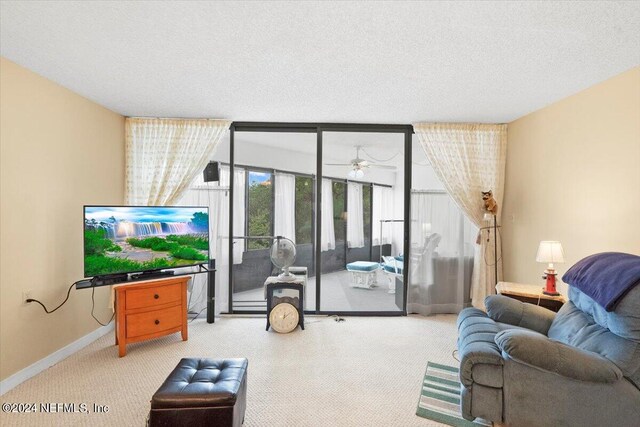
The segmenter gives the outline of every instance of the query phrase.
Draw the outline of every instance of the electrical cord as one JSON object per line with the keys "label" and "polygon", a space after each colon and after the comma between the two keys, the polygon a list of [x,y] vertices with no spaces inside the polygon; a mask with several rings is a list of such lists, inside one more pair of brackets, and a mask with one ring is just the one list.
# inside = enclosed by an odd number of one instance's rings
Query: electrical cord
{"label": "electrical cord", "polygon": [[38,304],[43,308],[46,313],[46,314],[50,314],[56,311],[64,305],[68,300],[70,296],[71,289],[78,283],[81,281],[77,281],[77,282],[72,283],[68,289],[66,296],[62,303],[61,303],[55,308],[51,310],[48,310],[46,306],[40,301],[36,299],[30,298],[25,300],[26,303],[29,303],[34,302]]}
{"label": "electrical cord", "polygon": [[201,313],[205,310],[206,310],[206,307],[202,309],[198,312],[197,313],[192,319],[190,319],[189,323],[191,323],[198,318]]}
{"label": "electrical cord", "polygon": [[[56,307],[50,311],[41,301],[31,298],[25,300],[26,303],[30,303],[34,302],[38,304],[42,307],[46,314],[51,314],[59,309],[69,300],[70,296],[71,289],[81,281],[77,281],[72,283],[68,289],[65,299]],[[113,320],[115,312],[110,319],[106,324],[97,319],[94,313],[95,307],[95,286],[92,286],[92,302],[91,315],[100,325],[105,326],[109,324]]]}
{"label": "electrical cord", "polygon": [[115,312],[113,313],[111,317],[107,323],[103,323],[94,315],[95,303],[94,294],[95,296],[95,285],[93,285],[92,288],[92,292],[91,296],[92,302],[91,315],[95,321],[101,325],[102,326],[107,326],[113,320],[115,316]]}
{"label": "electrical cord", "polygon": [[346,319],[337,315],[328,315],[326,316],[328,317],[317,320],[311,321],[305,321],[305,325],[307,324],[311,324],[320,322],[330,319],[328,318],[332,318],[335,322],[344,322],[347,320]]}

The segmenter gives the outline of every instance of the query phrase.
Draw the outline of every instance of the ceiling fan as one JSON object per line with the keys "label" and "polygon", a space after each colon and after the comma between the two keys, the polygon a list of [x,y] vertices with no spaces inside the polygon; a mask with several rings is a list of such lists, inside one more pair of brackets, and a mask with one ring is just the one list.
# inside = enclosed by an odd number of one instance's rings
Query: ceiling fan
{"label": "ceiling fan", "polygon": [[355,146],[356,150],[356,157],[348,163],[326,163],[326,165],[335,166],[348,166],[352,168],[347,175],[351,178],[362,178],[364,175],[366,170],[370,168],[389,169],[394,170],[397,168],[394,166],[385,165],[371,162],[360,157],[360,151],[363,147],[360,145]]}

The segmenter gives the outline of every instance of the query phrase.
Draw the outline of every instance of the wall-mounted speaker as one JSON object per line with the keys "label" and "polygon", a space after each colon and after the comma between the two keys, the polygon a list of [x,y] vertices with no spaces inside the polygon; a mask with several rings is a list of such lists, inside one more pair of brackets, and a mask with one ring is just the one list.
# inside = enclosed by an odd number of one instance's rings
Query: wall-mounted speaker
{"label": "wall-mounted speaker", "polygon": [[204,182],[208,182],[219,181],[219,163],[217,162],[213,162],[213,161],[208,164],[204,170],[203,175],[204,173]]}

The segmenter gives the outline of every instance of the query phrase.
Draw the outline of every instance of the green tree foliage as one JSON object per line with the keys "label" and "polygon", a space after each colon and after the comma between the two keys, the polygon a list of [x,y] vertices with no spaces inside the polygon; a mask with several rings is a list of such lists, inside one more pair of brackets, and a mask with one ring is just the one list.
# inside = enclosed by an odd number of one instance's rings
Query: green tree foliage
{"label": "green tree foliage", "polygon": [[195,212],[193,215],[191,222],[194,228],[199,231],[204,232],[208,231],[208,223],[209,217],[207,213],[201,212]]}
{"label": "green tree foliage", "polygon": [[205,251],[209,249],[209,242],[207,238],[200,237],[191,235],[167,235],[166,239],[180,244],[181,245],[192,247],[201,250]]}
{"label": "green tree foliage", "polygon": [[345,207],[346,185],[344,182],[333,181],[333,196],[334,218],[334,223],[335,237],[336,241],[346,241],[346,226],[345,215],[346,211]]}
{"label": "green tree foliage", "polygon": [[[273,209],[272,202],[272,193],[271,178],[268,180],[260,183],[256,182],[251,182],[248,191],[248,236],[269,236],[272,232],[272,213]],[[271,244],[271,240],[258,240],[252,239],[248,241],[248,249],[260,249],[269,248]]]}
{"label": "green tree foliage", "polygon": [[371,185],[363,185],[363,189],[362,193],[363,199],[363,220],[364,232],[365,240],[371,239],[370,230],[371,224],[371,220],[372,189]]}
{"label": "green tree foliage", "polygon": [[295,210],[296,244],[311,243],[312,239],[312,210],[314,201],[313,198],[313,188],[314,182],[312,178],[306,177],[296,176],[295,183],[296,187],[295,194]]}
{"label": "green tree foliage", "polygon": [[88,277],[123,272],[140,271],[166,268],[178,265],[176,262],[170,263],[166,258],[157,258],[153,260],[145,262],[139,262],[127,259],[109,257],[102,255],[90,255],[85,257],[85,275]]}
{"label": "green tree foliage", "polygon": [[100,229],[85,229],[85,255],[94,255],[103,254],[108,251],[117,252],[121,251],[121,248],[106,237],[106,230]]}
{"label": "green tree foliage", "polygon": [[154,251],[165,252],[169,252],[170,255],[175,258],[187,260],[206,260],[207,256],[203,254],[193,247],[187,246],[174,241],[157,237],[152,237],[143,239],[133,238],[128,238],[127,241],[131,246],[149,249]]}

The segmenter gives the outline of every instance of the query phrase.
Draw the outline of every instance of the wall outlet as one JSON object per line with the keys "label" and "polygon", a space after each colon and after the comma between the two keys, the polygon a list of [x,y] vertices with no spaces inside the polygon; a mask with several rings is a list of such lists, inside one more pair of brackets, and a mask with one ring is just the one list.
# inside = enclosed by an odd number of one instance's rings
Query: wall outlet
{"label": "wall outlet", "polygon": [[32,291],[33,290],[23,290],[22,295],[22,304],[25,305],[30,304],[25,301],[28,299],[29,299],[33,298]]}

